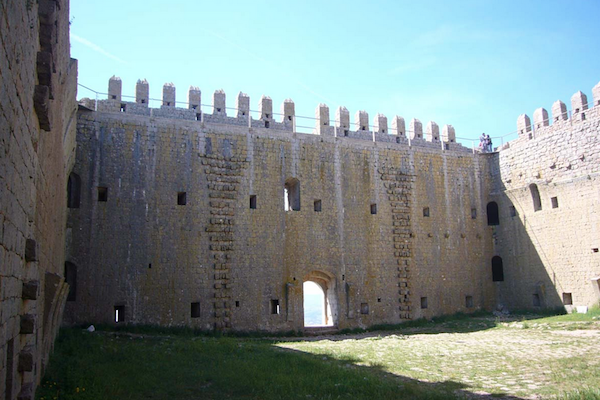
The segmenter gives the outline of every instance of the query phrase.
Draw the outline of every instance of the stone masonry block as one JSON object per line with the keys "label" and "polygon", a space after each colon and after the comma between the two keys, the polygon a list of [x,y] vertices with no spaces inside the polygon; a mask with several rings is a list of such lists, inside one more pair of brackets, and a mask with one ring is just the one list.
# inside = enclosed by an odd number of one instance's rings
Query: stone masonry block
{"label": "stone masonry block", "polygon": [[287,123],[289,122],[291,123],[295,116],[295,106],[294,102],[290,99],[289,98],[283,101],[281,108],[281,114],[283,114],[283,121],[281,121]]}
{"label": "stone masonry block", "polygon": [[558,100],[553,103],[552,110],[552,117],[554,122],[556,122],[560,120],[567,120],[568,118],[567,109],[566,105],[562,101]]}
{"label": "stone masonry block", "polygon": [[113,75],[114,76],[109,79],[108,88],[108,92],[109,100],[113,100],[117,102],[121,102],[122,90],[122,82],[120,78]]}
{"label": "stone masonry block", "polygon": [[600,106],[600,82],[594,86],[592,90],[592,91],[594,106]]}
{"label": "stone masonry block", "polygon": [[20,334],[33,334],[35,330],[35,316],[32,314],[26,314],[21,316],[20,321]]}
{"label": "stone masonry block", "polygon": [[375,117],[374,124],[374,130],[375,132],[387,134],[388,132],[388,123],[387,118],[385,115],[381,114],[377,114]]}
{"label": "stone masonry block", "polygon": [[418,140],[423,138],[423,132],[422,125],[421,121],[415,118],[413,118],[410,123],[409,128],[409,136],[411,140]]}
{"label": "stone masonry block", "polygon": [[316,128],[317,134],[324,134],[329,126],[329,108],[326,104],[320,103],[315,112],[316,124]]}
{"label": "stone masonry block", "polygon": [[367,112],[362,110],[357,112],[355,115],[355,130],[358,131],[369,131],[369,117]]}
{"label": "stone masonry block", "polygon": [[577,91],[571,98],[572,114],[576,114],[582,111],[587,110],[588,106],[587,101],[587,97],[585,94],[580,91]]}
{"label": "stone masonry block", "polygon": [[531,131],[531,121],[529,117],[525,114],[522,114],[518,117],[517,122],[517,128],[519,136],[521,136],[528,135]]}
{"label": "stone masonry block", "polygon": [[443,126],[442,133],[442,141],[452,143],[456,142],[456,136],[454,127],[451,125],[447,125],[447,124]]}
{"label": "stone masonry block", "polygon": [[391,129],[393,134],[400,136],[406,136],[405,119],[399,116],[396,116],[392,118]]}
{"label": "stone masonry block", "polygon": [[201,91],[198,87],[194,86],[190,86],[188,92],[188,108],[200,111],[201,107]]}
{"label": "stone masonry block", "polygon": [[272,108],[272,100],[270,97],[263,95],[260,100],[259,103],[259,109],[260,119],[264,121],[272,121],[273,119]]}
{"label": "stone masonry block", "polygon": [[439,141],[439,127],[436,122],[432,121],[431,121],[427,123],[426,132],[426,140],[429,142],[435,142]]}
{"label": "stone masonry block", "polygon": [[226,95],[224,91],[222,90],[216,90],[213,95],[213,115],[226,116]]}
{"label": "stone masonry block", "polygon": [[165,83],[163,86],[163,93],[162,104],[163,106],[172,107],[176,107],[176,88],[174,84],[172,83]]}
{"label": "stone masonry block", "polygon": [[141,104],[145,104],[147,107],[149,100],[149,85],[145,78],[141,80],[138,80],[136,84],[136,103]]}
{"label": "stone masonry block", "polygon": [[38,291],[39,283],[38,281],[31,281],[27,282],[23,282],[22,287],[22,298],[25,300],[36,300],[38,295]]}
{"label": "stone masonry block", "polygon": [[534,111],[533,117],[534,121],[534,126],[538,129],[545,126],[549,126],[548,113],[544,108],[539,108]]}
{"label": "stone masonry block", "polygon": [[336,118],[335,123],[338,130],[338,136],[345,136],[348,132],[350,128],[350,123],[349,112],[347,108],[343,106],[339,106],[336,112]]}
{"label": "stone masonry block", "polygon": [[36,261],[38,260],[37,255],[37,244],[35,240],[31,239],[26,239],[25,246],[25,258],[27,262],[31,262]]}
{"label": "stone masonry block", "polygon": [[250,113],[250,99],[248,95],[244,93],[240,92],[239,93],[236,99],[235,107],[237,110],[237,117],[240,118],[248,118],[248,117]]}

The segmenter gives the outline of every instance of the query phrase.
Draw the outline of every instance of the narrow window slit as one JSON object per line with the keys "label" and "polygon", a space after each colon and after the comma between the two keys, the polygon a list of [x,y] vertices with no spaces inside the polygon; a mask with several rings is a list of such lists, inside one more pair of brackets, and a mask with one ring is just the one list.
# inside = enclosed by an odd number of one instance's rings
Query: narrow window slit
{"label": "narrow window slit", "polygon": [[314,203],[314,211],[317,212],[321,212],[322,210],[322,204],[321,200],[315,200]]}
{"label": "narrow window slit", "polygon": [[277,299],[272,299],[270,302],[270,312],[272,315],[276,315],[280,314],[280,307],[279,300]]}
{"label": "narrow window slit", "polygon": [[125,320],[125,306],[121,305],[117,305],[119,306],[114,306],[114,319],[115,323],[124,322]]}
{"label": "narrow window slit", "polygon": [[106,187],[98,187],[97,190],[97,198],[98,202],[107,202],[108,192],[108,188]]}
{"label": "narrow window slit", "polygon": [[200,303],[198,302],[194,302],[192,303],[191,304],[191,318],[199,318],[200,316]]}
{"label": "narrow window slit", "polygon": [[178,192],[177,195],[177,205],[186,205],[187,203],[187,196],[186,192]]}

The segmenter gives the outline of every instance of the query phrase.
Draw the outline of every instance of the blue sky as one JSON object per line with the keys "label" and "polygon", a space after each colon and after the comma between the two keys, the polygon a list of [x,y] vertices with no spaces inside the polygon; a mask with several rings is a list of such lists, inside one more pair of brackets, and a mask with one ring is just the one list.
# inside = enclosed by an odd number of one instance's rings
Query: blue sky
{"label": "blue sky", "polygon": [[[177,88],[177,101],[186,101],[189,85],[196,85],[202,90],[202,104],[211,105],[214,90],[225,89],[228,107],[233,107],[239,91],[249,94],[252,109],[256,110],[262,94],[272,97],[275,113],[285,98],[294,99],[297,115],[313,117],[319,103],[328,104],[332,120],[339,105],[347,106],[353,123],[357,110],[367,110],[371,124],[376,113],[383,113],[390,120],[396,114],[408,120],[418,118],[425,126],[429,120],[454,126],[458,137],[476,139],[483,131],[496,138],[515,131],[518,114],[526,113],[532,118],[535,108],[543,107],[550,111],[553,102],[560,98],[570,110],[570,96],[581,89],[592,103],[592,87],[600,81],[600,33],[596,27],[600,14],[600,0],[547,1],[324,1],[157,1],[71,0],[71,53],[79,62],[79,83],[106,93],[108,80],[113,74],[122,78],[124,95],[134,95],[136,79],[147,78],[151,97],[161,99],[163,83],[174,82]],[[80,88],[79,97],[93,97],[92,93]],[[312,125],[307,119],[301,124]]]}

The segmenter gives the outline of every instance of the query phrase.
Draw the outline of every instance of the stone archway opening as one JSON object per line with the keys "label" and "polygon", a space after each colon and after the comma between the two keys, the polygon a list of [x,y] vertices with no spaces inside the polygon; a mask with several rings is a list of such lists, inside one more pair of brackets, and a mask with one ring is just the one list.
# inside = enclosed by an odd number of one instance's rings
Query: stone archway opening
{"label": "stone archway opening", "polygon": [[305,277],[303,284],[303,301],[304,327],[313,327],[336,326],[337,322],[338,309],[335,294],[335,281],[331,275],[320,271],[313,271]]}

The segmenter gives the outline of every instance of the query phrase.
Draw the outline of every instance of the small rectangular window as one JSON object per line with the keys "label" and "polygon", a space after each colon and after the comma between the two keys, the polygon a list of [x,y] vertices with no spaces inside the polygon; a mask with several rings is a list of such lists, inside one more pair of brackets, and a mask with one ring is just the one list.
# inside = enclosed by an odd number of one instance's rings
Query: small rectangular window
{"label": "small rectangular window", "polygon": [[240,302],[239,301],[235,301],[235,307],[240,307]]}
{"label": "small rectangular window", "polygon": [[99,187],[97,188],[98,192],[98,198],[97,196],[98,202],[107,202],[108,192],[108,188],[106,187]]}
{"label": "small rectangular window", "polygon": [[198,302],[194,302],[192,303],[191,304],[191,318],[199,318],[200,316],[200,303]]}
{"label": "small rectangular window", "polygon": [[123,104],[123,102],[120,106],[120,112],[126,112],[126,104]]}
{"label": "small rectangular window", "polygon": [[369,314],[369,307],[368,303],[361,303],[360,310],[361,314]]}
{"label": "small rectangular window", "polygon": [[427,297],[421,297],[421,309],[427,309],[428,307]]}
{"label": "small rectangular window", "polygon": [[272,299],[270,302],[270,313],[274,315],[280,314],[280,307],[279,300],[277,299]]}
{"label": "small rectangular window", "polygon": [[541,305],[541,303],[540,298],[538,294],[533,294],[532,298],[533,302],[532,300],[533,307],[540,307]]}
{"label": "small rectangular window", "polygon": [[187,201],[187,197],[186,192],[178,192],[177,195],[177,204],[180,205],[186,205]]}
{"label": "small rectangular window", "polygon": [[558,208],[558,198],[556,197],[552,197],[551,200],[552,208]]}
{"label": "small rectangular window", "polygon": [[424,207],[423,210],[423,217],[430,217],[430,211],[429,207]]}
{"label": "small rectangular window", "polygon": [[472,219],[476,219],[477,217],[477,210],[476,208],[472,208],[471,211],[471,217]]}
{"label": "small rectangular window", "polygon": [[322,210],[322,204],[321,200],[315,200],[314,203],[314,211],[317,212],[321,212]]}
{"label": "small rectangular window", "polygon": [[250,209],[256,209],[257,205],[257,196],[255,195],[250,195],[249,204]]}
{"label": "small rectangular window", "polygon": [[115,323],[124,322],[125,320],[125,306],[121,305],[117,306],[114,306],[114,319]]}
{"label": "small rectangular window", "polygon": [[377,214],[377,204],[371,204],[370,207],[370,213],[373,215]]}
{"label": "small rectangular window", "polygon": [[468,295],[468,296],[465,297],[465,302],[466,308],[472,308],[473,306],[473,297]]}
{"label": "small rectangular window", "polygon": [[511,217],[515,217],[517,214],[517,212],[515,206],[510,206],[510,215]]}
{"label": "small rectangular window", "polygon": [[573,303],[572,298],[572,294],[570,293],[562,293],[563,303],[565,305],[572,305]]}

